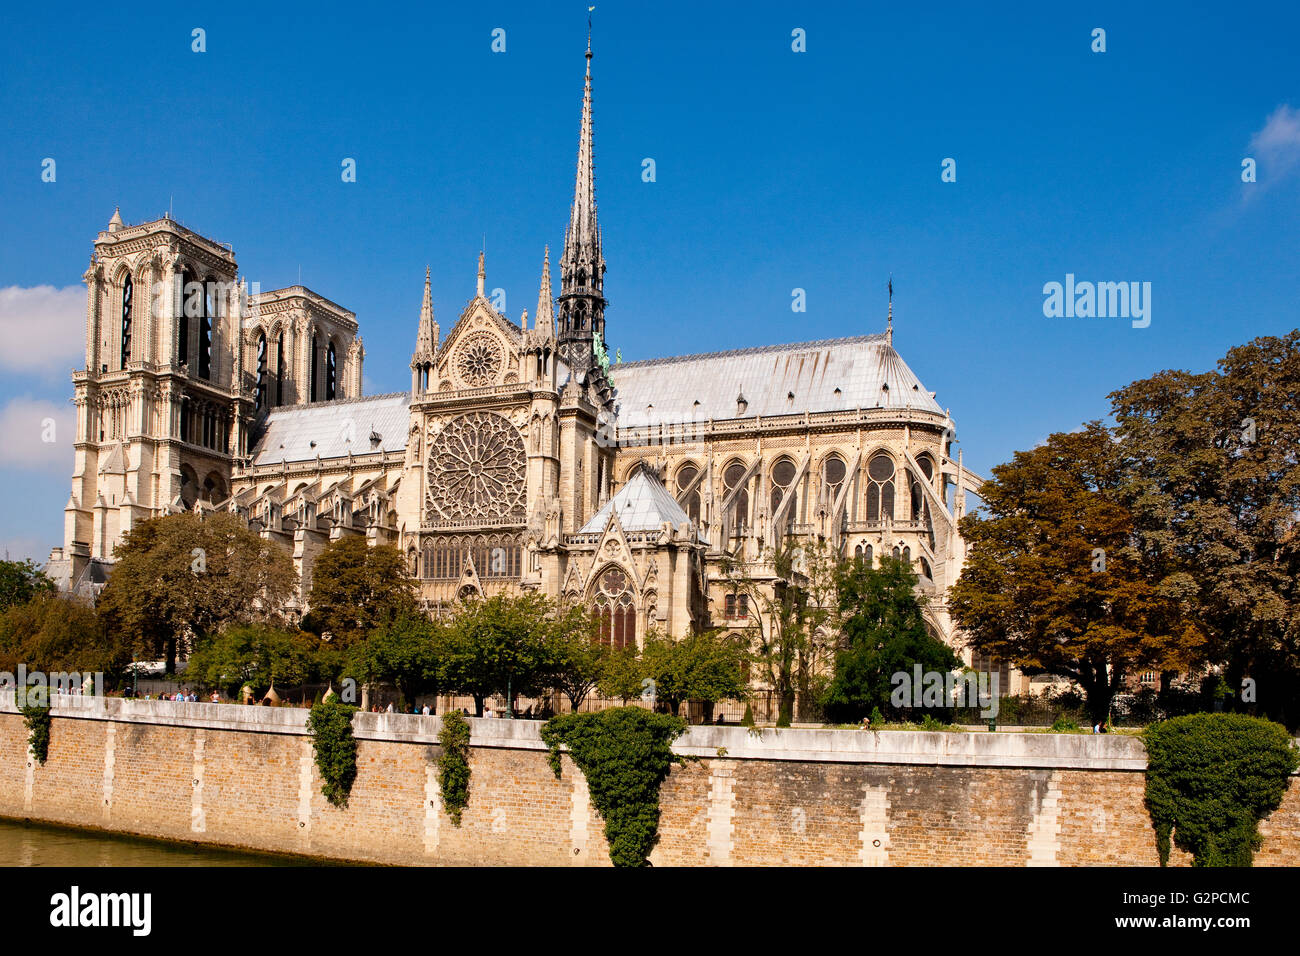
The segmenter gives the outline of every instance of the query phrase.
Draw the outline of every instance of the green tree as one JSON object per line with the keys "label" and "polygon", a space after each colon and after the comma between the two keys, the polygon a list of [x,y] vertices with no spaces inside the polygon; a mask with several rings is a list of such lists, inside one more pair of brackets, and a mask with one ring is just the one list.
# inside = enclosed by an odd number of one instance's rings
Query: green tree
{"label": "green tree", "polygon": [[363,536],[351,535],[330,542],[317,557],[312,567],[309,601],[311,611],[303,625],[343,647],[351,646],[371,631],[389,624],[400,616],[415,611],[414,584],[401,553],[391,545],[371,546]]}
{"label": "green tree", "polygon": [[892,678],[897,673],[913,674],[915,664],[920,664],[923,672],[949,673],[960,666],[960,660],[949,646],[931,634],[926,626],[923,613],[925,599],[917,590],[918,578],[908,562],[883,556],[877,569],[859,561],[847,562],[837,575],[838,606],[843,618],[841,633],[845,646],[837,653],[834,676],[823,698],[828,718],[842,722],[855,722],[877,710],[893,716],[901,716],[900,710],[891,704]]}
{"label": "green tree", "polygon": [[1092,721],[1105,722],[1126,673],[1136,668],[1170,669],[1189,666],[1200,658],[1205,646],[1186,593],[1153,575],[1134,530],[1133,514],[1124,504],[1121,490],[1126,467],[1120,447],[1102,424],[1093,421],[1078,432],[1053,434],[1035,450],[1016,453],[1012,462],[997,467],[980,492],[985,508],[962,519],[959,528],[969,547],[962,575],[950,592],[949,609],[974,648],[1011,663],[1030,674],[1050,673],[1073,679],[1083,689]]}
{"label": "green tree", "polygon": [[626,702],[640,697],[643,692],[642,682],[643,678],[642,663],[636,646],[630,646],[622,648],[608,647],[602,649],[597,687],[603,697],[616,698]]}
{"label": "green tree", "polygon": [[565,608],[553,623],[548,643],[551,656],[551,668],[555,687],[569,698],[572,710],[576,712],[584,701],[597,687],[607,670],[611,647],[598,641],[598,620],[584,606]]}
{"label": "green tree", "polygon": [[130,652],[115,635],[105,630],[103,620],[92,607],[41,588],[29,602],[10,607],[0,615],[0,669],[14,672],[20,662],[30,669],[51,672],[103,673],[111,679],[119,678],[130,659]]}
{"label": "green tree", "polygon": [[450,621],[445,636],[444,679],[449,690],[471,696],[475,702],[476,716],[482,716],[484,699],[501,692],[511,697],[538,693],[546,688],[554,673],[554,661],[548,641],[552,627],[553,606],[548,599],[534,592],[520,595],[498,594],[484,600],[468,600]]}
{"label": "green tree", "polygon": [[52,594],[55,590],[55,584],[30,560],[16,561],[0,560],[0,613],[16,605],[26,604],[40,593]]}
{"label": "green tree", "polygon": [[702,632],[677,639],[653,631],[646,636],[641,656],[643,676],[653,679],[655,698],[668,705],[674,715],[679,713],[681,703],[690,700],[701,701],[710,706],[723,699],[743,699],[748,691],[741,674],[745,655],[743,645],[736,639],[715,631]]}
{"label": "green tree", "polygon": [[806,702],[813,698],[816,677],[825,670],[833,654],[836,597],[835,582],[840,559],[825,543],[808,543],[789,539],[768,553],[767,573],[751,568],[743,568],[735,560],[724,561],[723,569],[733,593],[747,596],[751,610],[744,630],[766,685],[775,691],[780,701],[780,726],[788,726],[798,692]]}
{"label": "green tree", "polygon": [[295,590],[297,581],[291,558],[284,549],[249,530],[237,515],[221,512],[201,516],[187,513],[143,520],[126,534],[115,550],[116,564],[97,605],[112,633],[122,634],[135,655],[164,654],[169,671],[175,672],[178,642],[188,637],[198,644],[230,623],[279,620],[282,607]]}
{"label": "green tree", "polygon": [[446,649],[446,627],[416,611],[409,611],[378,628],[348,649],[346,673],[362,683],[378,680],[393,683],[404,702],[413,703],[420,694],[436,693],[442,680],[444,656]]}
{"label": "green tree", "polygon": [[185,674],[187,679],[202,686],[217,687],[232,696],[246,684],[261,687],[279,683],[283,686],[293,686],[319,679],[322,675],[321,642],[316,636],[303,632],[290,632],[263,623],[231,626],[220,634],[206,639],[190,657]]}
{"label": "green tree", "polygon": [[1144,558],[1162,589],[1188,596],[1207,635],[1209,659],[1224,664],[1231,706],[1257,706],[1241,702],[1242,678],[1254,679],[1258,709],[1292,727],[1300,723],[1300,459],[1295,450],[1300,447],[1300,329],[1278,337],[1261,337],[1230,350],[1210,372],[1165,371],[1111,394],[1117,431],[1129,464],[1122,495],[1135,516],[1135,530]]}

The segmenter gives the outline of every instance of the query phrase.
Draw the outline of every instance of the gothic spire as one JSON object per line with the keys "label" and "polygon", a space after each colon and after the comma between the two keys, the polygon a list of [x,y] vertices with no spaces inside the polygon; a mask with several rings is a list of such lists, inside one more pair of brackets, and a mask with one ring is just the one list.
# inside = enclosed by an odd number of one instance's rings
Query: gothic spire
{"label": "gothic spire", "polygon": [[541,331],[547,337],[554,338],[555,332],[551,278],[549,260],[549,246],[547,246],[544,255],[544,262],[539,293],[537,308],[534,319],[534,329]]}
{"label": "gothic spire", "polygon": [[478,261],[477,282],[477,297],[483,298],[485,293],[485,253],[481,249]]}
{"label": "gothic spire", "polygon": [[605,327],[603,285],[605,266],[595,198],[592,117],[591,43],[589,33],[574,195],[560,263],[559,319],[557,333],[560,353],[573,369],[580,371],[590,367],[595,359],[597,337],[603,341]]}
{"label": "gothic spire", "polygon": [[589,33],[586,55],[586,67],[574,196],[565,249],[566,259],[578,250],[591,251],[599,248],[599,232],[597,221],[594,175],[592,116],[591,42]]}
{"label": "gothic spire", "polygon": [[431,293],[430,269],[426,266],[426,276],[422,303],[417,334],[416,355],[432,357],[436,351],[440,335],[434,315]]}

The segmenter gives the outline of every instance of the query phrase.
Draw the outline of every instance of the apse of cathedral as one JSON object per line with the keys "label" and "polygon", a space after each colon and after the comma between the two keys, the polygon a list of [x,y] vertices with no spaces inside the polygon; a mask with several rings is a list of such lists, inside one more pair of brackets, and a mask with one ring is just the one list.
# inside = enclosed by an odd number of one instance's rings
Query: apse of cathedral
{"label": "apse of cathedral", "polygon": [[652,627],[676,636],[704,627],[745,626],[758,611],[734,585],[737,572],[769,591],[778,584],[772,554],[781,544],[815,542],[870,563],[888,554],[911,561],[929,598],[927,615],[937,634],[954,639],[943,598],[960,571],[964,550],[956,525],[980,480],[953,458],[954,423],[892,346],[892,300],[885,331],[827,340],[611,364],[607,341],[604,255],[594,184],[591,50],[588,43],[574,195],[561,252],[543,252],[536,311],[516,321],[496,311],[485,294],[485,261],[480,254],[474,295],[443,336],[426,276],[416,329],[409,392],[362,396],[363,347],[355,314],[302,285],[263,293],[240,280],[233,251],[166,218],[128,227],[117,212],[95,241],[87,282],[86,367],[73,375],[78,436],[63,548],[52,554],[49,570],[72,589],[94,592],[111,570],[114,547],[135,524],[148,517],[187,510],[232,512],[291,553],[303,584],[294,611],[304,612],[315,557],[332,540],[352,535],[401,549],[429,610],[447,609],[466,597],[521,589],[596,608],[613,644],[638,643]]}

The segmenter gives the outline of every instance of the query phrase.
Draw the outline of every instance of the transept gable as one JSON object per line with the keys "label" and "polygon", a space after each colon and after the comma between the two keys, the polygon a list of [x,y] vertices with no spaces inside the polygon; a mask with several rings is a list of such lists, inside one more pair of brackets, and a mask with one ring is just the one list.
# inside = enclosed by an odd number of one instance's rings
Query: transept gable
{"label": "transept gable", "polygon": [[597,544],[593,566],[614,563],[620,565],[635,576],[634,565],[630,548],[616,509],[611,509],[605,527]]}
{"label": "transept gable", "polygon": [[517,357],[523,346],[524,331],[494,310],[486,299],[477,296],[468,305],[448,334],[439,350],[436,371],[439,391],[484,387],[517,381]]}

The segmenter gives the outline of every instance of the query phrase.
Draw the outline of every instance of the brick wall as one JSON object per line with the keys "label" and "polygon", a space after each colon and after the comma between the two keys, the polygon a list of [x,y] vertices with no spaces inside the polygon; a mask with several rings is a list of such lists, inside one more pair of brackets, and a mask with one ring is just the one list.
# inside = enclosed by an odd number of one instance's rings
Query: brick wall
{"label": "brick wall", "polygon": [[[26,753],[26,729],[9,701],[0,701],[0,772],[0,814],[165,838],[384,863],[608,865],[608,846],[581,773],[566,756],[559,780],[551,771],[533,721],[473,720],[470,801],[458,829],[443,812],[437,788],[437,718],[390,714],[358,714],[358,774],[347,809],[335,809],[323,797],[302,710],[101,699],[92,710],[55,709],[48,761],[40,767]],[[754,736],[739,728],[695,727],[678,743],[678,752],[696,759],[674,769],[662,787],[660,841],[651,858],[657,865],[1154,865],[1157,861],[1154,836],[1143,802],[1145,756],[1137,739],[1122,737],[789,730]],[[1258,865],[1300,865],[1300,785],[1295,780],[1281,807],[1263,825]]]}

